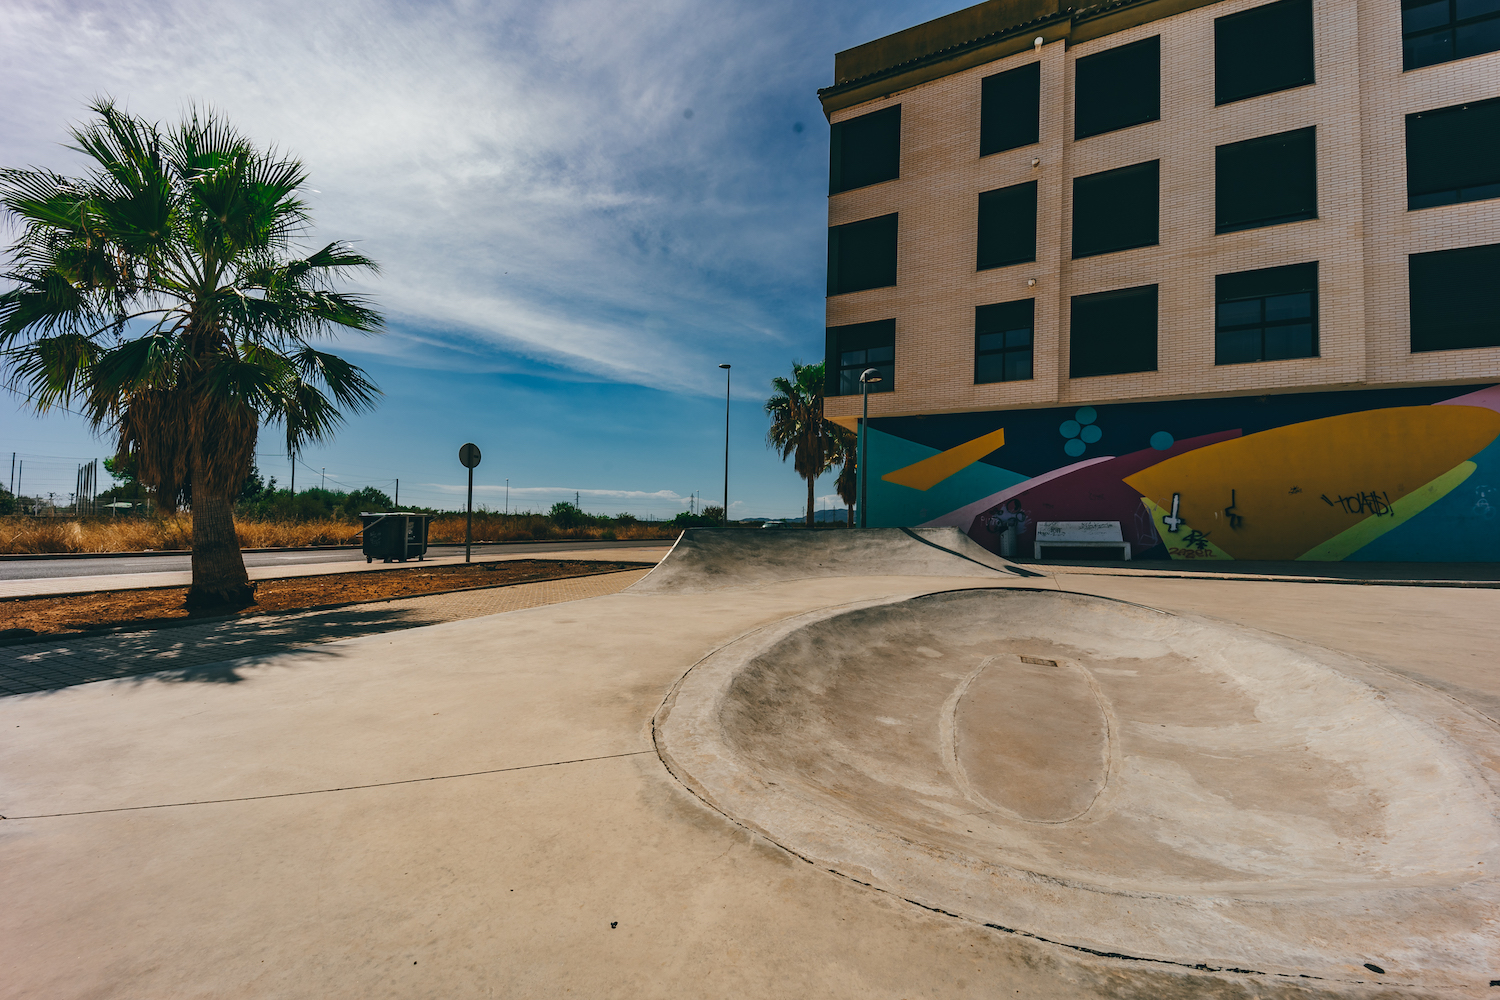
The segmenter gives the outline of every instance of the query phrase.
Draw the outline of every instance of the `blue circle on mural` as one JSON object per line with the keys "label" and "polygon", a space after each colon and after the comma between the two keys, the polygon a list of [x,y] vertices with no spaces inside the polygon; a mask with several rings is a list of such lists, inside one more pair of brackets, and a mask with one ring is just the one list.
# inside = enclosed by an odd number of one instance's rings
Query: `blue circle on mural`
{"label": "blue circle on mural", "polygon": [[1102,430],[1096,425],[1091,424],[1082,428],[1081,433],[1081,440],[1090,444],[1097,442],[1102,438]]}
{"label": "blue circle on mural", "polygon": [[1163,431],[1158,431],[1151,436],[1150,440],[1150,444],[1153,449],[1163,451],[1170,449],[1175,443],[1174,437],[1170,433]]}
{"label": "blue circle on mural", "polygon": [[1065,453],[1070,456],[1075,457],[1081,456],[1084,452],[1086,448],[1085,443],[1077,438],[1073,438],[1065,442],[1064,449]]}
{"label": "blue circle on mural", "polygon": [[1077,410],[1075,415],[1076,419],[1079,423],[1084,425],[1093,424],[1097,418],[1097,413],[1094,408],[1085,406]]}
{"label": "blue circle on mural", "polygon": [[1066,438],[1076,438],[1080,433],[1081,428],[1079,422],[1072,420],[1067,420],[1062,423],[1059,428],[1060,434]]}

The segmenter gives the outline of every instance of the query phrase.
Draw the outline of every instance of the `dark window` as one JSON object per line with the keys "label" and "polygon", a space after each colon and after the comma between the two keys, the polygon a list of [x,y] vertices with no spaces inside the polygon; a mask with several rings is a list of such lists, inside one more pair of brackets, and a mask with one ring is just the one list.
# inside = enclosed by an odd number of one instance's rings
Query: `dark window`
{"label": "dark window", "polygon": [[1074,178],[1072,229],[1072,257],[1079,258],[1159,243],[1159,160]]}
{"label": "dark window", "polygon": [[1078,59],[1075,64],[1075,140],[1160,119],[1160,36]]}
{"label": "dark window", "polygon": [[1500,197],[1500,98],[1407,115],[1406,120],[1406,144],[1408,208],[1414,210],[1442,205]]}
{"label": "dark window", "polygon": [[894,343],[895,319],[826,328],[826,377],[825,394],[830,395],[858,395],[860,391],[859,377],[867,368],[875,368],[881,373],[883,381],[869,385],[869,392],[889,392],[894,390]]}
{"label": "dark window", "polygon": [[1039,139],[1039,61],[1018,68],[984,78],[982,82],[981,101],[980,156],[1037,143]]}
{"label": "dark window", "polygon": [[896,240],[898,214],[884,216],[830,228],[828,254],[828,295],[834,295],[896,284],[897,274]]}
{"label": "dark window", "polygon": [[834,124],[831,129],[830,144],[830,194],[898,178],[900,153],[900,105]]}
{"label": "dark window", "polygon": [[1500,50],[1500,0],[1402,0],[1403,69],[1411,70],[1430,65]]}
{"label": "dark window", "polygon": [[1317,218],[1315,128],[1303,129],[1216,147],[1216,232],[1222,233]]}
{"label": "dark window", "polygon": [[1409,256],[1409,278],[1412,352],[1494,347],[1500,347],[1500,301],[1494,293],[1500,278],[1500,244],[1413,255]]}
{"label": "dark window", "polygon": [[982,270],[1035,260],[1037,201],[1037,182],[1031,182],[981,193],[979,199],[977,254],[977,269]]}
{"label": "dark window", "polygon": [[1215,20],[1215,103],[1220,105],[1252,97],[1314,83],[1313,21],[1310,0],[1282,0]]}
{"label": "dark window", "polygon": [[1215,365],[1222,365],[1318,356],[1318,264],[1314,262],[1216,276]]}
{"label": "dark window", "polygon": [[1033,375],[1033,333],[1034,299],[1017,301],[976,307],[975,340],[976,353],[974,382],[978,384],[1032,379]]}
{"label": "dark window", "polygon": [[1070,338],[1070,377],[1075,378],[1157,370],[1157,315],[1158,285],[1150,285],[1128,289],[1073,297],[1071,303]]}

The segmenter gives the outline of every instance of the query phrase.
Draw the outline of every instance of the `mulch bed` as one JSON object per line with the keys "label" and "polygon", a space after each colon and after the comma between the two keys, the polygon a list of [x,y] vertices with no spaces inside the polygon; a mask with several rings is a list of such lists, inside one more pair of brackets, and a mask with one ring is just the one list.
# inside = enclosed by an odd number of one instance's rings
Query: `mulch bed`
{"label": "mulch bed", "polygon": [[183,607],[187,587],[160,588],[0,600],[0,638],[15,640],[30,634],[63,634],[132,625],[147,627],[196,619],[298,611],[330,606],[611,573],[646,568],[650,563],[531,559],[419,568],[410,568],[263,580],[258,583],[256,604],[232,613],[221,610],[192,614]]}

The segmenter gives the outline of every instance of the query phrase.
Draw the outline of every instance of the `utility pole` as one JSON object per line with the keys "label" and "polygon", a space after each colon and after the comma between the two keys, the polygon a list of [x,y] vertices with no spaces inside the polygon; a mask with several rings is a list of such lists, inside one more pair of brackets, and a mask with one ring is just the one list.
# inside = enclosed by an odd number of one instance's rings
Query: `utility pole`
{"label": "utility pole", "polygon": [[320,488],[326,490],[326,467],[322,467],[320,473],[321,477],[320,484]]}
{"label": "utility pole", "polygon": [[723,501],[724,505],[723,523],[726,528],[728,523],[729,503],[728,485],[729,477],[729,430],[730,408],[730,387],[731,365],[726,363],[718,366],[726,372],[726,401],[725,434],[724,481]]}
{"label": "utility pole", "polygon": [[508,517],[508,503],[509,481],[507,477],[505,480],[505,513]]}
{"label": "utility pole", "polygon": [[398,511],[400,507],[399,502],[399,477],[395,481],[395,496],[394,505]]}

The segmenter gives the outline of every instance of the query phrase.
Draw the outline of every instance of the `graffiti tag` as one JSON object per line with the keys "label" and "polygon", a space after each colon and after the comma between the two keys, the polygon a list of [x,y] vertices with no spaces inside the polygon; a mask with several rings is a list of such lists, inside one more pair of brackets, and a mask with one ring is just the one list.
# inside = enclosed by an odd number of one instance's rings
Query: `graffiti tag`
{"label": "graffiti tag", "polygon": [[1242,524],[1244,520],[1243,516],[1236,514],[1235,511],[1237,504],[1236,490],[1231,489],[1231,504],[1223,510],[1229,520],[1229,524],[1232,530],[1238,530]]}
{"label": "graffiti tag", "polygon": [[1330,506],[1341,506],[1348,514],[1370,514],[1374,516],[1393,515],[1388,492],[1363,491],[1352,495],[1341,495],[1331,500],[1325,493],[1320,498]]}
{"label": "graffiti tag", "polygon": [[1183,519],[1179,516],[1180,502],[1180,494],[1176,493],[1172,495],[1171,514],[1162,516],[1161,520],[1167,526],[1168,531],[1175,534],[1183,523]]}

